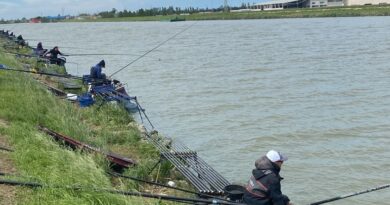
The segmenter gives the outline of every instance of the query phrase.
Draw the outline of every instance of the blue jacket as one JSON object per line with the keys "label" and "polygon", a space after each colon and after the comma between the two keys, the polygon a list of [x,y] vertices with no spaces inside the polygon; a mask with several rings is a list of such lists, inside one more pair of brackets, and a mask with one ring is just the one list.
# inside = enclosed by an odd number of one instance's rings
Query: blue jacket
{"label": "blue jacket", "polygon": [[92,67],[91,66],[90,75],[91,78],[100,79],[105,79],[105,74],[102,73],[102,67],[98,64],[96,65]]}

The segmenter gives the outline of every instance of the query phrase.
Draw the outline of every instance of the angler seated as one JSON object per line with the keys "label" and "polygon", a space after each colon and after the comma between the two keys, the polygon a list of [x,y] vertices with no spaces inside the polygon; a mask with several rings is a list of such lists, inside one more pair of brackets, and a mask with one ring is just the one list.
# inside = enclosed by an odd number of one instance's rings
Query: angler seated
{"label": "angler seated", "polygon": [[91,80],[96,81],[95,84],[95,85],[102,84],[110,84],[111,82],[111,80],[107,79],[107,76],[103,73],[102,72],[102,68],[105,68],[105,61],[103,60],[102,59],[99,63],[92,67],[91,66],[90,75]]}
{"label": "angler seated", "polygon": [[8,38],[11,40],[13,40],[15,37],[14,33],[12,31],[10,34],[9,32]]}
{"label": "angler seated", "polygon": [[17,43],[21,46],[23,47],[28,45],[27,44],[25,40],[23,39],[22,35],[19,35],[16,40],[16,44]]}
{"label": "angler seated", "polygon": [[66,62],[66,59],[64,57],[58,58],[58,55],[67,56],[60,52],[58,46],[55,46],[54,48],[47,52],[43,54],[43,56],[49,58],[51,64],[56,64],[60,66],[64,66]]}
{"label": "angler seated", "polygon": [[38,46],[34,49],[33,50],[35,55],[40,56],[40,57],[44,55],[43,54],[47,52],[47,49],[44,49],[41,42],[40,42],[36,45]]}

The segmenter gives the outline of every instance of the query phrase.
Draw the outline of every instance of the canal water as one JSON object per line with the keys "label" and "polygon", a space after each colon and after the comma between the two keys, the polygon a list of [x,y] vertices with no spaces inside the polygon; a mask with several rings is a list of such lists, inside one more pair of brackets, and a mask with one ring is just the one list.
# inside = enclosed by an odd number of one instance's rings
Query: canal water
{"label": "canal water", "polygon": [[[128,54],[128,56],[80,56],[68,57],[67,69],[73,74],[81,75],[89,72],[90,67],[102,59],[106,60],[106,73],[112,73],[184,29],[190,28],[113,77],[126,83],[130,94],[137,96],[157,129],[162,134],[181,140],[230,181],[237,183],[246,183],[256,159],[271,149],[277,149],[290,157],[281,170],[283,192],[288,195],[295,204],[304,204],[381,185],[390,183],[390,17],[355,17],[351,18],[329,18],[178,22],[67,23],[1,25],[1,28],[8,28],[30,40],[30,46],[42,40],[44,48],[59,45],[61,52],[73,54]],[[390,204],[390,190],[382,190],[331,203],[343,205]]]}

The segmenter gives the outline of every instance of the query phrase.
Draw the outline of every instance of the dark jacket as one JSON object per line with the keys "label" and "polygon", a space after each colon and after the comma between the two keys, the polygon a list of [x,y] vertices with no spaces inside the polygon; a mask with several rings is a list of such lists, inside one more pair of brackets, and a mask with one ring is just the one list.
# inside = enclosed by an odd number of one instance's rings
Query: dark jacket
{"label": "dark jacket", "polygon": [[252,176],[249,181],[244,194],[244,202],[250,205],[287,205],[289,202],[289,198],[281,193],[281,186],[280,182],[282,179],[279,174],[281,168],[276,164],[272,162],[265,156],[255,161],[255,168],[252,172]]}
{"label": "dark jacket", "polygon": [[41,42],[40,41],[37,45],[37,46],[36,50],[40,51],[43,50],[43,47]]}
{"label": "dark jacket", "polygon": [[49,54],[50,52],[50,58],[53,59],[57,59],[59,54],[62,55],[63,55],[59,50],[55,50],[54,48],[52,49],[47,53]]}
{"label": "dark jacket", "polygon": [[106,78],[105,74],[102,73],[102,66],[99,64],[96,65],[92,67],[91,68],[90,73],[90,77],[96,79],[104,79]]}

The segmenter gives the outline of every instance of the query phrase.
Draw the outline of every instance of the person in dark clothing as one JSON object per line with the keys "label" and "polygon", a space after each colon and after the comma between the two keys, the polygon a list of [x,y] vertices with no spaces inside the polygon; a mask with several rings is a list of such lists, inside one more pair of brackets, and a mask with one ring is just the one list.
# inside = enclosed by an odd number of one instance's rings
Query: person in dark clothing
{"label": "person in dark clothing", "polygon": [[56,65],[64,66],[65,62],[66,62],[65,58],[61,57],[63,58],[58,58],[58,55],[66,56],[64,54],[60,52],[58,46],[55,46],[54,48],[44,54],[45,57],[49,57],[50,63],[53,64],[58,64]]}
{"label": "person in dark clothing", "polygon": [[37,45],[36,49],[39,51],[42,51],[43,50],[43,46],[41,42],[40,41]]}
{"label": "person in dark clothing", "polygon": [[255,165],[255,169],[253,169],[251,177],[246,187],[243,199],[246,204],[251,205],[292,205],[292,204],[287,196],[282,194],[280,181],[283,179],[279,174],[282,165],[288,158],[280,153],[273,150],[270,150],[266,155],[256,160]]}
{"label": "person in dark clothing", "polygon": [[12,32],[8,34],[8,38],[11,40],[15,40],[15,34],[14,36],[13,32]]}
{"label": "person in dark clothing", "polygon": [[106,75],[103,73],[102,72],[102,68],[105,68],[105,61],[103,60],[101,60],[98,64],[92,67],[91,68],[90,73],[90,77],[94,79],[106,79]]}
{"label": "person in dark clothing", "polygon": [[25,42],[22,35],[18,35],[20,36],[16,37],[16,41],[19,45],[24,46],[25,44]]}
{"label": "person in dark clothing", "polygon": [[34,49],[34,53],[38,56],[42,56],[45,52],[46,54],[47,49],[43,49],[43,46],[41,42],[40,41],[37,45],[36,49]]}

